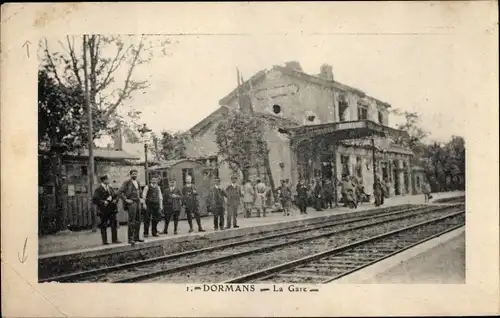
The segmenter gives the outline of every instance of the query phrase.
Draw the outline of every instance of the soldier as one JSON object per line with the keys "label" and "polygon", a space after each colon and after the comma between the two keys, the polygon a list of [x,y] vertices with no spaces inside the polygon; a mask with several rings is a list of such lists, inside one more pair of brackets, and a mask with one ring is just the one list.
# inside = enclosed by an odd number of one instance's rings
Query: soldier
{"label": "soldier", "polygon": [[235,229],[240,227],[237,224],[237,218],[238,210],[242,196],[242,191],[239,185],[237,185],[237,177],[232,175],[231,180],[231,184],[227,186],[225,191],[227,199],[227,224],[226,228],[231,228],[233,223]]}
{"label": "soldier", "polygon": [[119,243],[117,236],[117,220],[116,216],[117,212],[117,199],[116,195],[113,190],[109,185],[109,180],[107,175],[103,175],[105,176],[100,177],[101,185],[95,190],[93,198],[93,203],[97,205],[101,222],[100,221],[100,226],[102,241],[104,245],[108,245],[107,236],[107,228],[109,224],[111,227],[112,243]]}
{"label": "soldier", "polygon": [[282,208],[283,208],[283,213],[286,217],[290,215],[290,204],[292,195],[290,187],[288,185],[285,180],[281,180],[281,185],[278,189],[278,194]]}
{"label": "soldier", "polygon": [[255,200],[255,192],[253,187],[250,181],[246,180],[243,187],[243,200],[245,212],[245,217],[250,217],[253,206],[253,204]]}
{"label": "soldier", "polygon": [[263,213],[263,217],[267,216],[266,215],[266,196],[268,189],[265,184],[265,183],[258,179],[257,182],[256,189],[255,187],[256,196],[254,205],[258,212],[258,217],[260,217],[261,213],[261,209]]}
{"label": "soldier", "polygon": [[424,195],[424,201],[426,204],[429,200],[430,195],[431,191],[430,185],[428,181],[425,180],[423,183],[422,187],[422,191]]}
{"label": "soldier", "polygon": [[163,199],[160,187],[158,186],[158,182],[157,178],[151,178],[150,185],[146,186],[143,191],[143,198],[145,198],[145,206],[144,229],[144,237],[149,237],[149,232],[150,222],[152,228],[151,232],[154,237],[158,236],[157,226],[161,217],[161,212],[163,209]]}
{"label": "soldier", "polygon": [[318,179],[315,183],[314,189],[313,192],[314,198],[313,200],[316,211],[322,211],[323,193],[324,192],[323,189],[321,182],[322,181]]}
{"label": "soldier", "polygon": [[135,245],[136,242],[143,242],[145,241],[140,239],[139,235],[141,219],[140,208],[140,204],[144,202],[141,192],[141,188],[140,184],[137,180],[138,174],[137,170],[134,169],[130,171],[130,179],[126,180],[119,189],[119,193],[124,203],[124,207],[128,212],[128,241],[131,245]]}
{"label": "soldier", "polygon": [[192,183],[192,178],[188,175],[186,178],[186,183],[182,190],[182,199],[189,225],[190,226],[189,233],[193,232],[192,218],[193,214],[194,214],[198,227],[198,232],[205,232],[201,225],[200,215],[198,209],[198,200],[197,198],[198,194],[195,187]]}
{"label": "soldier", "polygon": [[325,204],[325,208],[333,208],[333,186],[331,180],[327,179],[323,188],[324,198]]}
{"label": "soldier", "polygon": [[374,187],[373,185],[374,191],[373,190],[374,196],[375,203],[374,201],[374,203],[377,207],[383,204],[383,186],[378,176],[376,176],[375,178]]}
{"label": "soldier", "polygon": [[304,180],[301,179],[297,185],[296,187],[297,195],[297,202],[300,210],[300,214],[307,214],[307,210],[308,192],[308,187],[304,184]]}
{"label": "soldier", "polygon": [[214,231],[220,230],[224,230],[224,198],[226,194],[220,186],[220,179],[216,177],[215,181],[214,186],[210,191],[207,200],[207,209],[213,214],[214,220]]}
{"label": "soldier", "polygon": [[163,232],[164,234],[168,234],[168,227],[171,217],[173,217],[174,225],[174,234],[177,234],[178,224],[180,212],[181,211],[182,201],[181,203],[182,195],[181,191],[176,185],[176,180],[174,179],[169,181],[170,185],[167,189],[166,187],[163,197],[164,202],[163,207],[164,205],[165,224]]}

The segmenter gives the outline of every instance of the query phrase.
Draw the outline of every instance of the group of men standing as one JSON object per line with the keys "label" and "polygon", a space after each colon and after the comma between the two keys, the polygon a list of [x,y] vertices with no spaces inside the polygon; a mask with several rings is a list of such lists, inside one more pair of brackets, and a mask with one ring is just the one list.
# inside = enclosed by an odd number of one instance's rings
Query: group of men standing
{"label": "group of men standing", "polygon": [[[138,242],[144,242],[140,237],[141,210],[144,210],[144,237],[148,237],[150,227],[152,236],[159,236],[158,225],[161,219],[166,220],[162,234],[168,234],[168,229],[171,219],[174,224],[174,234],[178,233],[179,216],[184,206],[189,226],[189,232],[193,232],[193,215],[197,224],[199,232],[204,232],[200,218],[198,199],[198,194],[190,176],[186,177],[185,184],[182,188],[178,188],[175,180],[170,180],[168,186],[162,191],[156,178],[151,178],[150,183],[141,190],[141,186],[137,180],[138,174],[137,170],[130,170],[130,176],[116,192],[109,186],[109,180],[107,176],[101,176],[101,185],[95,190],[93,201],[98,208],[101,221],[100,227],[103,244],[108,244],[107,235],[107,227],[111,226],[112,243],[119,243],[117,235],[117,203],[119,199],[123,200],[124,209],[128,212],[128,242],[133,245]],[[215,179],[214,186],[210,189],[207,199],[207,211],[212,213],[214,220],[214,230],[223,230],[233,227],[238,229],[237,216],[239,207],[242,201],[246,217],[250,217],[252,210],[256,208],[258,216],[266,216],[266,208],[269,204],[271,191],[259,178],[254,186],[249,180],[244,181],[242,186],[238,185],[236,176],[231,176],[231,184],[224,188],[221,187],[219,178]],[[307,214],[307,207],[312,206],[318,211],[328,208],[333,208],[334,194],[335,187],[331,180],[313,180],[307,185],[304,180],[300,180],[295,189],[297,194],[295,203],[299,208],[301,214]],[[353,177],[344,176],[339,183],[344,206],[355,208],[367,198],[361,181]],[[293,199],[293,194],[288,180],[281,180],[281,184],[277,189],[277,194],[281,204],[284,215],[290,215]],[[376,206],[383,205],[387,190],[385,184],[377,176],[374,183],[374,202]],[[430,191],[426,189],[426,199]]]}
{"label": "group of men standing", "polygon": [[334,188],[332,182],[328,179],[323,182],[320,178],[316,179],[312,179],[310,183],[306,185],[305,180],[301,179],[296,187],[297,197],[296,203],[299,208],[301,214],[307,214],[307,207],[310,206],[314,207],[317,211],[321,211],[327,208],[333,208],[334,194]]}
{"label": "group of men standing", "polygon": [[128,214],[128,242],[133,245],[138,242],[145,242],[140,237],[141,209],[144,210],[144,237],[148,237],[150,227],[152,236],[159,236],[158,224],[161,219],[165,219],[163,234],[168,234],[168,228],[171,218],[174,222],[174,234],[178,233],[178,225],[181,208],[185,208],[189,226],[189,232],[193,232],[192,218],[195,217],[199,232],[206,231],[202,228],[198,206],[198,194],[190,176],[186,176],[186,183],[180,190],[177,186],[175,180],[170,180],[169,185],[163,193],[156,178],[151,178],[150,184],[141,189],[141,185],[137,179],[138,171],[134,169],[130,171],[130,178],[124,182],[117,192],[109,186],[109,176],[101,176],[101,185],[94,191],[93,202],[98,208],[98,214],[101,220],[100,227],[103,244],[109,244],[107,238],[107,227],[111,226],[112,243],[120,243],[117,236],[117,203],[119,199],[123,200],[123,205]]}

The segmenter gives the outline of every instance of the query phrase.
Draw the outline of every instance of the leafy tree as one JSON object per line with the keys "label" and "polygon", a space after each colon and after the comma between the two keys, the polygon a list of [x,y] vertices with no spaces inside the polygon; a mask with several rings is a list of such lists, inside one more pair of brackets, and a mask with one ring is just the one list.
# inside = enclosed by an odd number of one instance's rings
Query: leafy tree
{"label": "leafy tree", "polygon": [[[38,75],[38,146],[41,163],[46,163],[39,171],[41,180],[50,180],[55,187],[56,218],[47,222],[52,223],[45,225],[50,228],[64,228],[63,219],[62,197],[63,193],[61,173],[62,169],[62,157],[65,152],[80,150],[88,145],[88,125],[84,103],[84,96],[81,87],[77,86],[66,87],[60,84],[48,75],[45,70],[39,70]],[[98,136],[106,125],[101,116],[99,109],[93,108],[97,115],[93,119],[93,133]]]}
{"label": "leafy tree", "polygon": [[160,147],[158,156],[160,159],[169,160],[185,158],[186,156],[186,143],[190,140],[190,136],[188,132],[174,132],[162,131],[162,136],[159,145]]}
{"label": "leafy tree", "polygon": [[[122,125],[136,131],[135,123],[141,113],[131,109],[127,112],[118,112],[119,107],[132,97],[134,93],[146,89],[148,85],[147,79],[137,80],[135,74],[137,67],[150,62],[155,54],[155,50],[159,48],[166,55],[166,46],[171,42],[153,39],[143,36],[114,36],[91,35],[87,36],[66,36],[64,40],[57,43],[49,43],[47,38],[40,40],[39,53],[39,100],[38,104],[39,118],[39,146],[43,158],[51,157],[54,164],[50,170],[54,179],[58,229],[64,228],[63,220],[62,197],[63,192],[61,175],[62,167],[62,153],[88,147],[94,140],[87,140],[88,124],[85,106],[86,96],[92,111],[93,129],[93,137],[97,138],[104,133],[112,133]],[[88,87],[88,97],[83,93]],[[57,46],[58,50],[53,49]]]}
{"label": "leafy tree", "polygon": [[227,162],[230,168],[235,172],[241,171],[244,179],[248,179],[249,175],[249,171],[252,167],[256,167],[264,165],[269,178],[271,187],[274,192],[274,184],[270,170],[268,157],[269,153],[268,145],[264,136],[264,132],[267,124],[263,119],[244,112],[232,112],[220,122],[215,131],[218,149],[218,153],[222,159],[221,162]]}
{"label": "leafy tree", "polygon": [[458,136],[452,136],[451,140],[443,144],[438,142],[434,142],[426,147],[423,161],[427,176],[431,184],[433,191],[446,191],[466,188],[465,187],[465,143],[463,138]]}
{"label": "leafy tree", "polygon": [[425,169],[427,178],[433,191],[447,191],[455,189],[464,189],[465,185],[465,142],[463,138],[458,136],[452,136],[451,140],[444,144],[436,141],[429,144],[424,143],[428,133],[420,127],[420,117],[419,113],[403,111],[396,109],[391,112],[397,116],[403,116],[404,122],[396,127],[408,133],[409,138],[395,140],[396,143],[402,145],[411,149],[414,154],[413,163],[421,166]]}
{"label": "leafy tree", "polygon": [[414,152],[415,156],[415,161],[418,161],[422,155],[424,150],[424,139],[429,135],[427,131],[423,130],[420,126],[421,120],[419,113],[413,112],[404,111],[397,109],[390,111],[395,115],[403,118],[404,119],[403,123],[397,125],[397,129],[404,131],[408,134],[408,138],[399,138],[395,140],[394,139],[395,143],[406,147],[410,149]]}

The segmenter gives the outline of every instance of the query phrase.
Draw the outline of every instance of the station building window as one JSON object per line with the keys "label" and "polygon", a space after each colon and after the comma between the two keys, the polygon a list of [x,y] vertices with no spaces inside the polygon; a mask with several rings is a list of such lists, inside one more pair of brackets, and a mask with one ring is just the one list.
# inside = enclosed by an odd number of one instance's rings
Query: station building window
{"label": "station building window", "polygon": [[356,176],[357,178],[361,178],[362,180],[362,161],[361,157],[357,156],[356,159],[356,167],[355,165]]}
{"label": "station building window", "polygon": [[348,175],[349,175],[349,156],[345,155],[342,155],[341,158],[341,168],[342,166],[341,175],[342,177]]}
{"label": "station building window", "polygon": [[358,120],[364,120],[368,119],[368,109],[367,107],[362,105],[358,105]]}
{"label": "station building window", "polygon": [[378,122],[383,125],[384,125],[384,117],[382,112],[380,111],[378,111]]}

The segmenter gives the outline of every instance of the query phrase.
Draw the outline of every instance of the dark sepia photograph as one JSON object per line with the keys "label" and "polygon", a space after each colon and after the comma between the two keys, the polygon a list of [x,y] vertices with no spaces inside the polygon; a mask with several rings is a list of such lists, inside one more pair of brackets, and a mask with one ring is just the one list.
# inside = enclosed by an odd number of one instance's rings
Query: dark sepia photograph
{"label": "dark sepia photograph", "polygon": [[256,284],[271,284],[270,291],[300,291],[307,283],[309,291],[322,284],[465,284],[466,141],[463,134],[467,113],[453,110],[463,106],[460,95],[452,93],[461,89],[454,62],[453,37],[396,35],[275,34],[137,34],[44,35],[30,47],[38,60],[38,283],[135,283],[198,284],[203,291],[254,291]]}

